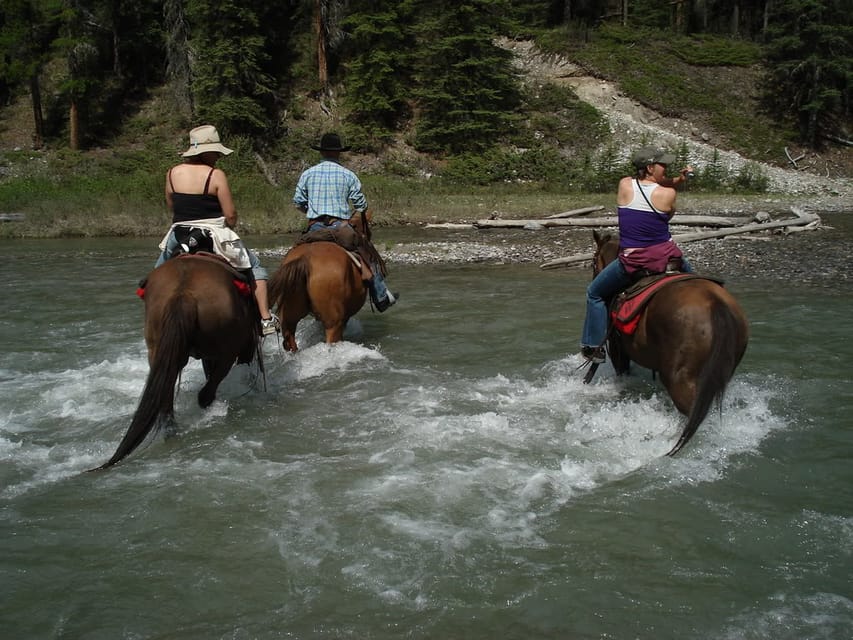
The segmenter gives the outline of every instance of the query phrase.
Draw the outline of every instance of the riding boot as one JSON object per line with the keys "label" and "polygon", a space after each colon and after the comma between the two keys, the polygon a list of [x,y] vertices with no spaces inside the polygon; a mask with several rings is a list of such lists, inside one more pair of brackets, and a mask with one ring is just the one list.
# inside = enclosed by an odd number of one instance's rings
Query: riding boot
{"label": "riding boot", "polygon": [[397,301],[399,294],[393,294],[388,290],[378,265],[372,265],[373,274],[373,278],[368,282],[369,290],[373,304],[378,311],[383,312]]}

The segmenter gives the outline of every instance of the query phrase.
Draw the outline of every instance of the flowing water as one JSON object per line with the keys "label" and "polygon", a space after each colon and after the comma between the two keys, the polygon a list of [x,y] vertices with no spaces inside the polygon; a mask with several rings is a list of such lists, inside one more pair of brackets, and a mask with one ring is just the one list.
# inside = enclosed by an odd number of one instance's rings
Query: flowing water
{"label": "flowing water", "polygon": [[154,259],[150,240],[2,242],[0,340],[0,626],[4,638],[170,639],[251,638],[461,638],[847,639],[853,626],[853,433],[849,426],[853,384],[850,283],[833,278],[816,287],[751,278],[728,282],[751,318],[751,343],[719,413],[712,413],[679,458],[662,457],[680,433],[681,418],[646,370],[620,380],[606,364],[591,385],[582,385],[577,344],[588,271],[541,271],[533,264],[392,265],[391,286],[403,294],[400,304],[381,316],[365,309],[348,325],[347,342],[328,348],[312,321],[299,326],[300,353],[286,354],[269,338],[264,345],[266,376],[256,367],[235,367],[206,411],[194,404],[203,373],[195,360],[184,371],[177,401],[177,433],[152,439],[122,464],[105,473],[83,473],[108,459],[129,424],[147,373],[141,304],[133,290]]}

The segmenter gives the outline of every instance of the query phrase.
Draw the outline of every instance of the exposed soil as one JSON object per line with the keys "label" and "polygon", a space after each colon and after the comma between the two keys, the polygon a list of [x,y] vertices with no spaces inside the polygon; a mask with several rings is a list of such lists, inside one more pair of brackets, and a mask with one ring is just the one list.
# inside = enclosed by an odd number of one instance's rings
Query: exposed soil
{"label": "exposed soil", "polygon": [[[797,163],[789,168],[757,162],[725,149],[727,143],[704,124],[702,114],[695,114],[691,121],[662,116],[622,94],[617,84],[593,77],[567,59],[551,55],[542,55],[530,41],[506,41],[502,44],[516,54],[516,62],[527,82],[548,82],[570,86],[581,100],[588,102],[608,118],[615,142],[623,157],[629,157],[640,139],[655,140],[659,146],[678,149],[683,141],[689,150],[691,164],[700,168],[708,164],[716,153],[722,166],[734,175],[747,163],[758,164],[768,177],[772,192],[800,195],[809,194],[850,197],[853,192],[853,152],[844,147],[832,148],[821,154],[793,148],[788,151]],[[747,92],[758,82],[754,70],[747,69],[703,70],[732,77],[715,78],[715,82],[725,82],[742,85],[745,89],[744,100],[753,99]]]}

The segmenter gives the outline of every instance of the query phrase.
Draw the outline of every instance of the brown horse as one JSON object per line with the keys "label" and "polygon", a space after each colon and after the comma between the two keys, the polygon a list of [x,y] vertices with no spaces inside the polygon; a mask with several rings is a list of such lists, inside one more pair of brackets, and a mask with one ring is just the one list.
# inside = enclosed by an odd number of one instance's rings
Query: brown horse
{"label": "brown horse", "polygon": [[202,360],[206,381],[197,396],[200,407],[207,407],[214,401],[217,388],[235,363],[251,363],[257,354],[260,360],[259,343],[260,318],[250,285],[240,279],[238,274],[219,258],[202,254],[182,256],[169,260],[151,272],[139,293],[145,304],[145,323],[144,334],[148,350],[149,371],[143,392],[130,426],[112,457],[98,469],[104,469],[117,463],[136,449],[152,430],[173,421],[175,389],[179,376],[191,357]]}
{"label": "brown horse", "polygon": [[[295,337],[298,322],[311,313],[324,327],[326,343],[341,342],[346,324],[364,305],[368,291],[364,278],[369,277],[346,249],[332,241],[301,242],[289,250],[277,271],[269,281],[269,294],[271,303],[277,307],[277,312],[282,324],[282,334],[285,350],[294,351],[298,349]],[[369,242],[370,234],[366,220],[357,214],[350,221],[361,236]],[[361,256],[362,265],[366,259]]]}
{"label": "brown horse", "polygon": [[[716,281],[703,278],[690,278],[669,283],[656,292],[642,312],[635,332],[628,336],[612,328],[607,348],[617,374],[627,373],[631,361],[658,373],[676,407],[687,419],[679,439],[667,455],[673,456],[689,441],[705,418],[713,402],[721,403],[723,394],[747,347],[749,329],[745,314],[733,296]],[[595,275],[618,255],[618,235],[594,233],[596,248],[593,268]]]}

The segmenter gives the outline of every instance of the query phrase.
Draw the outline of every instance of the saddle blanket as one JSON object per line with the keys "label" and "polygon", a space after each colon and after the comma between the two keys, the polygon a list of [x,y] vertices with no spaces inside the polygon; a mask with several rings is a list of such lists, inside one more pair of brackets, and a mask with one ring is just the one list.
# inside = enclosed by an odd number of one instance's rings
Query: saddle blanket
{"label": "saddle blanket", "polygon": [[613,325],[620,332],[626,335],[633,335],[638,325],[641,313],[653,296],[665,285],[682,280],[700,278],[709,279],[709,278],[690,273],[677,273],[675,274],[659,274],[643,278],[618,295],[614,300],[610,314]]}

